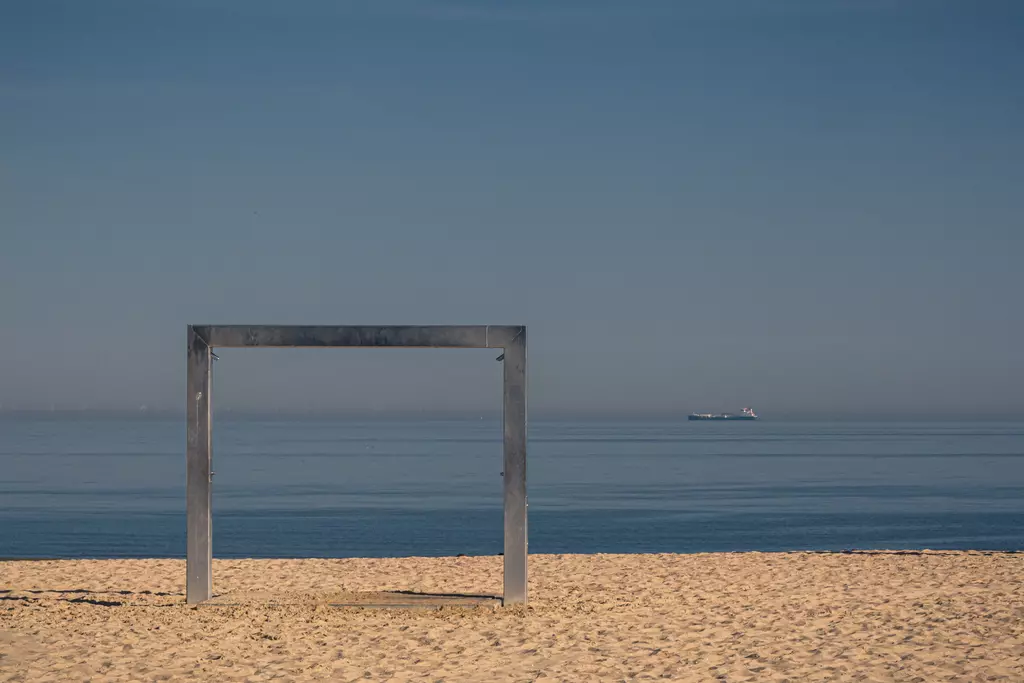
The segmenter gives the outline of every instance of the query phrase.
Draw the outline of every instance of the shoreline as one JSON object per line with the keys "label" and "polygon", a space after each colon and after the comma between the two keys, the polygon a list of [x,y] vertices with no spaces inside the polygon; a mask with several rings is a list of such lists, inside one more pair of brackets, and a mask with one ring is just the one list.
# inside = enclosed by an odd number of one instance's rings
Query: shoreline
{"label": "shoreline", "polygon": [[[697,555],[718,556],[759,554],[764,555],[933,555],[941,554],[986,555],[1024,555],[1024,549],[996,549],[974,548],[952,549],[912,548],[866,549],[825,550],[802,549],[790,550],[748,550],[616,553],[612,552],[570,553],[530,553],[530,557],[583,557],[606,556],[636,557],[659,556],[693,556]],[[355,560],[431,560],[453,558],[489,558],[502,557],[504,553],[490,554],[461,554],[455,555],[405,555],[338,557],[247,556],[243,557],[213,557],[214,561],[274,561],[323,560],[332,561]],[[0,556],[0,563],[30,562],[117,561],[185,561],[184,555],[168,556],[145,556],[131,557],[87,556],[76,557],[66,556],[40,557]]]}
{"label": "shoreline", "polygon": [[77,680],[116,681],[169,679],[216,680],[459,680],[591,680],[649,678],[683,681],[920,680],[1024,680],[1024,553],[1017,551],[890,550],[658,554],[530,555],[530,605],[526,608],[448,606],[434,610],[329,606],[333,597],[387,593],[480,596],[501,595],[501,556],[322,559],[214,559],[214,595],[230,604],[184,605],[184,559],[0,560],[0,680]]}

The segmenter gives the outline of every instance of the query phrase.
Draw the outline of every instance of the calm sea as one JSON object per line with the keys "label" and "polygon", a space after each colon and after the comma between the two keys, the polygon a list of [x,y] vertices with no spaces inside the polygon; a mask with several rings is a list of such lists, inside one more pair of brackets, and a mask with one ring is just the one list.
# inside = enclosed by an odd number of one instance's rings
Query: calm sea
{"label": "calm sea", "polygon": [[[755,423],[708,423],[680,421],[532,421],[529,429],[530,550],[545,553],[736,551],[743,550],[913,548],[1024,549],[1024,423],[974,422],[777,422],[766,419]],[[492,420],[417,421],[217,418],[214,433],[214,554],[219,557],[317,557],[494,554],[502,550],[500,424]],[[0,557],[182,557],[185,549],[183,420],[0,416]]]}

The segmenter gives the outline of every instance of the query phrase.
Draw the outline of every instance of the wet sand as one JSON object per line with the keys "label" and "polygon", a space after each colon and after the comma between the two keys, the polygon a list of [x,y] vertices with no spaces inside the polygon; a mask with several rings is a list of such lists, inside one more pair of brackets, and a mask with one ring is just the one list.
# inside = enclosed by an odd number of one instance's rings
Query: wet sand
{"label": "wet sand", "polygon": [[[386,590],[479,597],[501,593],[501,557],[312,560],[216,560],[213,570],[217,605],[185,606],[183,560],[0,561],[0,681],[290,680],[569,681],[658,679],[680,681],[1024,681],[1024,554],[927,552],[919,553],[761,553],[670,555],[531,555],[530,608],[448,606],[441,609],[375,609],[333,606],[329,603],[379,602]],[[423,599],[398,593],[390,598],[407,602]]]}

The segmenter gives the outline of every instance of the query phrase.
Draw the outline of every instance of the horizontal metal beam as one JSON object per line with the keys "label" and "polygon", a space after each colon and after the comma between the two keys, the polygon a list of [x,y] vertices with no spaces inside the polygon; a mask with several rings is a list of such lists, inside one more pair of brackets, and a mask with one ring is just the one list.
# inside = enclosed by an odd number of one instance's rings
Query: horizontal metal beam
{"label": "horizontal metal beam", "polygon": [[211,347],[409,347],[432,348],[504,348],[524,332],[524,326],[350,326],[206,325],[194,325],[193,332]]}

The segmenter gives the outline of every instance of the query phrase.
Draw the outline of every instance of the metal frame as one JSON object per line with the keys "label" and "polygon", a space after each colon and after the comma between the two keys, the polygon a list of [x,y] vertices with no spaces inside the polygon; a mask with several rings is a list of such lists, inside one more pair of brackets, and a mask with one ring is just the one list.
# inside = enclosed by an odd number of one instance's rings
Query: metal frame
{"label": "metal frame", "polygon": [[217,347],[400,347],[423,348],[502,348],[503,371],[503,445],[504,563],[503,604],[527,603],[527,506],[526,483],[527,396],[526,379],[526,326],[520,326],[237,326],[190,326],[187,331],[187,561],[186,603],[199,603],[212,598],[212,505],[211,390],[213,349]]}

